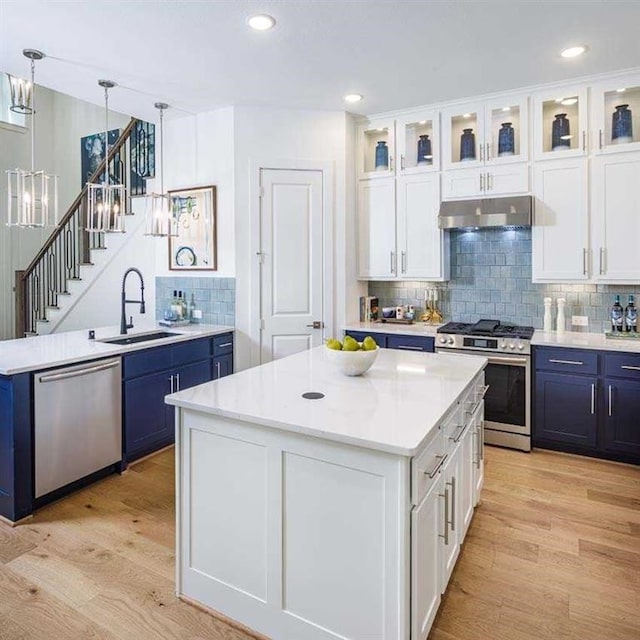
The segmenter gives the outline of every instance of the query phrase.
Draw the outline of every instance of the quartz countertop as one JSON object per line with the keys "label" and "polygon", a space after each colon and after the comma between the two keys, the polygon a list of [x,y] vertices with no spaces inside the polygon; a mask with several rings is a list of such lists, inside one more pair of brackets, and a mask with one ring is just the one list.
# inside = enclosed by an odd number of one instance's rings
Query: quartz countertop
{"label": "quartz countertop", "polygon": [[234,331],[233,327],[226,326],[197,324],[170,328],[150,325],[132,328],[127,335],[131,336],[156,330],[162,330],[176,334],[169,337],[127,345],[119,345],[100,342],[100,340],[119,337],[119,326],[100,327],[95,329],[96,339],[88,339],[88,330],[78,330],[4,341],[0,341],[0,375],[12,375],[30,371],[34,371],[106,357],[124,354],[153,347]]}
{"label": "quartz countertop", "polygon": [[416,322],[413,324],[402,324],[377,322],[375,323],[370,322],[368,323],[352,323],[345,326],[344,330],[358,331],[362,332],[381,333],[395,335],[404,335],[433,337],[436,335],[437,329],[442,324],[427,324],[420,322]]}
{"label": "quartz countertop", "polygon": [[[437,354],[380,349],[375,364],[363,376],[351,377],[343,375],[328,358],[326,347],[322,346],[253,368],[167,396],[165,402],[179,407],[274,428],[406,456],[413,456],[477,374],[487,365],[487,359],[480,356]],[[311,400],[301,398],[304,392],[319,392],[324,394],[323,399]]]}
{"label": "quartz countertop", "polygon": [[536,330],[530,344],[537,346],[550,346],[599,350],[619,352],[640,353],[640,338],[632,338],[628,339],[620,338],[606,338],[604,333],[568,332],[561,334],[554,332],[545,332]]}

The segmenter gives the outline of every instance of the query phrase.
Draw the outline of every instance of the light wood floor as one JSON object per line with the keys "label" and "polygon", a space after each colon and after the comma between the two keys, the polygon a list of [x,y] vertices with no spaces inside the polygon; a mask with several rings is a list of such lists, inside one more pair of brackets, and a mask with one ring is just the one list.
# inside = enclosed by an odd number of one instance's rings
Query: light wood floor
{"label": "light wood floor", "polygon": [[[638,640],[640,636],[640,468],[539,451],[530,455],[488,447],[485,490],[429,640]],[[91,638],[110,639],[247,640],[249,636],[174,598],[174,562],[173,451],[168,451],[134,466],[124,476],[113,476],[40,511],[32,520],[13,529],[0,523],[0,639],[85,640]]]}

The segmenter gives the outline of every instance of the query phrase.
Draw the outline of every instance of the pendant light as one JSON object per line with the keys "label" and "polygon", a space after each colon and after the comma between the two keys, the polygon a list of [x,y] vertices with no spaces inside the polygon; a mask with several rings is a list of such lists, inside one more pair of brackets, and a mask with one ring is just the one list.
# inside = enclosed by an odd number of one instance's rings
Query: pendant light
{"label": "pendant light", "polygon": [[173,212],[171,200],[171,196],[165,193],[163,176],[164,168],[163,135],[163,126],[164,110],[170,106],[165,103],[158,102],[154,104],[155,108],[159,109],[160,113],[160,193],[153,193],[147,196],[145,206],[145,235],[158,237],[177,236],[178,232],[177,219]]}
{"label": "pendant light", "polygon": [[42,52],[32,49],[25,49],[22,54],[31,60],[31,81],[10,76],[11,110],[26,115],[31,115],[31,170],[11,169],[6,171],[7,176],[8,208],[7,225],[26,228],[38,228],[57,225],[58,207],[57,177],[35,169],[35,119],[36,115],[35,102],[35,61],[46,57]]}
{"label": "pendant light", "polygon": [[104,150],[105,166],[104,179],[102,183],[87,183],[88,193],[88,209],[86,230],[92,232],[124,232],[124,210],[126,194],[124,184],[110,184],[109,159],[108,89],[115,87],[117,83],[107,80],[99,80],[98,85],[104,88],[105,104],[105,117]]}

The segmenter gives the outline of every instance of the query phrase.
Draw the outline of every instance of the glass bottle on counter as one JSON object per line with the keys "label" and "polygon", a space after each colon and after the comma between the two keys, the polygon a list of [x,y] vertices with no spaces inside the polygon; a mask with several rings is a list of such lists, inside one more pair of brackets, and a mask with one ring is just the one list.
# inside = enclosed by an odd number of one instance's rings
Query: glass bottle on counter
{"label": "glass bottle on counter", "polygon": [[611,309],[611,326],[613,332],[623,332],[623,327],[624,311],[620,303],[620,296],[616,294],[614,303]]}
{"label": "glass bottle on counter", "polygon": [[628,303],[625,309],[625,322],[626,332],[635,333],[637,332],[637,310],[634,303],[634,295],[630,294],[628,297]]}

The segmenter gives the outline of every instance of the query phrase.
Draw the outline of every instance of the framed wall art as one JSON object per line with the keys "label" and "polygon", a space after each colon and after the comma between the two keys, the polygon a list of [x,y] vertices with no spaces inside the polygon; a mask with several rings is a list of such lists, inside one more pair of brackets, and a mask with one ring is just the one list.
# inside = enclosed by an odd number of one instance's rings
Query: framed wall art
{"label": "framed wall art", "polygon": [[217,270],[217,219],[216,186],[206,186],[170,191],[172,213],[177,218],[178,236],[169,236],[169,270],[194,270]]}
{"label": "framed wall art", "polygon": [[[105,155],[105,131],[93,134],[81,138],[81,187],[83,187],[91,178],[104,159]],[[120,176],[121,168],[120,154],[118,153],[111,164],[110,171],[110,181],[114,183],[121,183],[125,176]],[[115,144],[121,133],[120,129],[114,129],[108,131],[108,139],[110,148]],[[95,182],[99,183],[104,181],[104,175],[98,176]]]}

